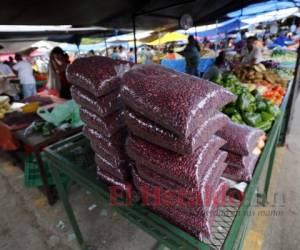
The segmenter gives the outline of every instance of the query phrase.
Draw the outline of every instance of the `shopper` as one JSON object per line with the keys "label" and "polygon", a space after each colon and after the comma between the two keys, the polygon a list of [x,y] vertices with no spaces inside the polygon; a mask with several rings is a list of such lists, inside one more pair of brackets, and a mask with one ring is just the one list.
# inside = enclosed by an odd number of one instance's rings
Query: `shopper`
{"label": "shopper", "polygon": [[68,55],[59,47],[55,47],[51,52],[49,61],[48,80],[47,87],[50,89],[55,90],[59,93],[60,97],[66,99],[72,99],[70,91],[71,84],[67,81],[65,73],[66,73],[66,69],[67,67],[70,63]]}
{"label": "shopper", "polygon": [[255,37],[251,36],[252,37],[248,37],[247,40],[246,46],[242,49],[241,56],[242,56],[241,61],[244,64],[257,64],[263,61],[262,49],[255,45],[256,39]]}
{"label": "shopper", "polygon": [[147,47],[146,50],[145,55],[145,59],[144,64],[152,64],[153,62],[153,52],[151,48],[149,47]]}
{"label": "shopper", "polygon": [[132,49],[131,47],[127,55],[128,61],[133,62],[131,63],[135,63],[135,55],[133,47]]}
{"label": "shopper", "polygon": [[120,45],[119,48],[119,54],[118,52],[119,56],[119,59],[126,61],[127,61],[127,54],[124,49],[122,45]]}
{"label": "shopper", "polygon": [[112,52],[111,57],[113,60],[117,60],[120,59],[117,49],[117,47],[113,47],[113,51]]}
{"label": "shopper", "polygon": [[13,66],[13,70],[16,72],[22,86],[22,91],[24,99],[26,97],[32,96],[36,94],[36,82],[34,77],[33,72],[32,66],[30,62],[26,60],[23,60],[22,56],[19,54],[15,54],[15,59],[17,63]]}
{"label": "shopper", "polygon": [[188,38],[188,43],[184,50],[179,54],[181,54],[185,57],[186,63],[186,73],[197,76],[199,76],[198,70],[198,66],[200,58],[200,48],[198,43],[191,34]]}

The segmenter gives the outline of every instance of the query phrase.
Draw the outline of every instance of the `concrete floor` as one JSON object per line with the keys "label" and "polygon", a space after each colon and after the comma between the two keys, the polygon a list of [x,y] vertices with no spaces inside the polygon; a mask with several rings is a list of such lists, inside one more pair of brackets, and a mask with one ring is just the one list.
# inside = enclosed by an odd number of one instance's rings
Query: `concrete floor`
{"label": "concrete floor", "polygon": [[[79,249],[74,235],[66,217],[61,202],[57,202],[53,207],[49,206],[43,194],[37,189],[25,188],[23,184],[23,171],[11,165],[11,159],[1,153],[0,158],[0,250],[46,250],[51,249],[62,250]],[[244,250],[251,250],[262,249],[269,250],[280,250],[299,249],[300,219],[299,212],[300,202],[299,183],[300,171],[299,165],[300,157],[300,147],[299,143],[300,133],[300,109],[296,110],[291,131],[288,137],[286,147],[278,149],[272,178],[268,205],[264,208],[256,207],[256,214],[252,221],[245,239]],[[102,205],[87,192],[74,184],[70,193],[70,198],[83,233],[93,249],[108,249],[119,250],[124,249],[129,250],[153,249],[156,243],[155,239],[142,231],[117,214],[109,207]],[[275,211],[281,211],[276,215],[269,215],[261,216],[259,211]],[[298,98],[296,107],[300,107],[300,99]]]}

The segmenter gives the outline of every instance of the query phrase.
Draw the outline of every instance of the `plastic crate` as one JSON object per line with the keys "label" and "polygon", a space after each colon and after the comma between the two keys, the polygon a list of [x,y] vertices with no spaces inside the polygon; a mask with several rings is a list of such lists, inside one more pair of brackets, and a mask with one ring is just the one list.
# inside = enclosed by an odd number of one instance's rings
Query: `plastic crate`
{"label": "plastic crate", "polygon": [[[38,164],[34,155],[30,155],[25,159],[25,163],[24,184],[27,187],[39,187],[43,186],[43,182]],[[53,179],[49,169],[48,164],[42,152],[41,156],[43,161],[45,172],[46,170],[47,175],[48,185],[54,185]],[[63,183],[67,183],[69,181],[68,180],[67,176],[61,174],[61,178]]]}

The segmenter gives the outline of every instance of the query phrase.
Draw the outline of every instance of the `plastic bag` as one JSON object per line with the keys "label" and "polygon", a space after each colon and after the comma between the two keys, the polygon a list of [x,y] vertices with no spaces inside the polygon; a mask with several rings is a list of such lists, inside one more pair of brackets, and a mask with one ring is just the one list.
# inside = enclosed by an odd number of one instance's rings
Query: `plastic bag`
{"label": "plastic bag", "polygon": [[122,107],[122,103],[120,97],[119,90],[112,92],[107,95],[99,97],[96,97],[92,95],[83,89],[81,89],[75,86],[71,86],[71,93],[74,100],[82,107],[90,110],[97,114],[101,117],[105,117],[115,112],[121,108]]}
{"label": "plastic bag", "polygon": [[124,145],[126,137],[126,130],[121,130],[113,136],[109,138],[108,138],[102,134],[95,130],[86,126],[84,126],[83,130],[83,134],[90,140],[92,145],[99,147],[104,148],[112,155],[116,157],[119,156],[121,151],[124,151]]}
{"label": "plastic bag", "polygon": [[[121,89],[121,97],[125,104],[138,113],[143,115],[150,120],[171,131],[181,138],[186,138],[198,128],[199,124],[205,122],[206,118],[212,116],[215,112],[228,103],[234,100],[235,96],[227,90],[206,80],[184,74],[167,69],[158,65],[154,65],[148,66],[146,65],[142,67],[135,67],[124,74],[122,80],[124,84]],[[152,74],[153,68],[156,68],[156,75]],[[150,74],[146,71],[150,68]]]}
{"label": "plastic bag", "polygon": [[252,155],[251,154],[251,159],[246,167],[242,168],[236,168],[238,167],[228,165],[225,170],[223,174],[223,176],[230,179],[238,182],[243,181],[247,181],[245,182],[251,181],[253,172],[256,166],[256,163],[258,159],[258,156]]}
{"label": "plastic bag", "polygon": [[104,170],[99,168],[97,168],[97,173],[98,179],[102,181],[107,184],[107,185],[116,187],[118,191],[119,190],[125,192],[129,192],[132,190],[128,190],[129,186],[130,188],[131,186],[130,182],[120,180],[114,176],[113,176]]}
{"label": "plastic bag", "polygon": [[112,114],[107,116],[104,118],[99,117],[98,115],[84,108],[80,108],[80,116],[83,122],[85,122],[89,127],[94,129],[104,134],[108,137],[110,137],[113,135],[122,128],[125,127],[124,115],[124,111],[118,111]]}
{"label": "plastic bag", "polygon": [[259,141],[265,134],[262,130],[257,129],[244,125],[238,124],[230,121],[227,125],[217,132],[215,133],[219,136],[226,140],[226,144],[221,148],[223,149],[230,152],[241,155],[246,155],[251,154],[256,147]]}
{"label": "plastic bag", "polygon": [[248,156],[239,155],[229,152],[228,153],[228,157],[227,155],[226,163],[231,166],[239,168],[247,168],[251,161],[252,161],[253,156],[252,154],[246,155]]}
{"label": "plastic bag", "polygon": [[180,208],[187,213],[190,213],[195,215],[199,214],[199,209],[209,205],[212,201],[216,189],[220,179],[225,169],[226,165],[224,163],[227,153],[220,151],[216,154],[215,159],[205,169],[201,169],[202,173],[202,178],[198,187],[185,187],[169,178],[164,177],[156,173],[150,169],[143,165],[138,164],[136,165],[137,173],[146,181],[152,184],[159,186],[160,188],[168,190],[174,193],[175,196],[181,192],[183,198],[184,198],[182,202],[180,202]]}
{"label": "plastic bag", "polygon": [[130,170],[129,170],[127,162],[125,161],[117,165],[115,165],[101,157],[100,155],[96,154],[95,156],[95,160],[97,167],[97,169],[106,171],[106,172],[122,181],[128,181],[130,174]]}
{"label": "plastic bag", "polygon": [[198,129],[194,132],[186,139],[182,139],[175,135],[171,132],[148,120],[143,116],[138,114],[133,111],[127,110],[125,113],[125,121],[128,128],[133,134],[152,143],[177,153],[182,154],[188,154],[192,153],[200,146],[206,143],[211,136],[213,134],[225,125],[230,119],[222,113],[218,112],[201,124]]}
{"label": "plastic bag", "polygon": [[109,162],[116,166],[117,166],[128,160],[127,153],[126,155],[125,150],[122,146],[122,148],[117,150],[112,153],[108,148],[100,143],[91,142],[91,147],[95,153],[96,153]]}
{"label": "plastic bag", "polygon": [[129,67],[133,65],[133,64],[127,61],[115,60],[107,57],[97,56],[92,57],[84,58],[79,58],[75,60],[72,64],[67,67],[66,74],[68,81],[79,87],[84,89],[92,94],[96,96],[102,96],[120,88],[121,81],[119,76],[117,75],[116,66],[124,64]]}
{"label": "plastic bag", "polygon": [[[211,233],[211,229],[214,222],[214,219],[217,213],[217,209],[219,205],[224,199],[225,194],[228,189],[228,185],[224,182],[220,181],[215,191],[213,201],[208,206],[200,208],[199,213],[195,215],[182,211],[181,207],[177,205],[177,200],[167,200],[163,199],[163,194],[169,190],[158,189],[158,186],[152,184],[146,181],[138,175],[136,171],[133,170],[133,180],[136,187],[141,193],[143,190],[147,190],[147,197],[140,195],[148,200],[143,200],[143,202],[148,204],[150,209],[161,216],[182,229],[187,232],[199,239],[201,239],[204,237],[210,237]],[[160,190],[159,194],[160,194],[159,204],[157,201],[157,190]]]}
{"label": "plastic bag", "polygon": [[[213,135],[204,146],[200,147],[192,154],[182,156],[157,146],[137,137],[131,135],[127,137],[126,147],[126,151],[130,158],[134,160],[136,164],[140,163],[161,175],[176,181],[182,185],[187,187],[191,186],[199,188],[203,173],[202,169],[206,169],[213,160],[218,150],[225,142],[223,139]],[[226,158],[226,153],[224,159]]]}
{"label": "plastic bag", "polygon": [[42,107],[37,110],[37,114],[44,120],[57,126],[61,125],[63,123],[70,121],[71,126],[74,127],[78,127],[83,125],[83,123],[80,118],[79,111],[79,106],[73,101],[75,100],[70,100],[66,102],[65,103],[56,105],[50,112],[46,107]]}

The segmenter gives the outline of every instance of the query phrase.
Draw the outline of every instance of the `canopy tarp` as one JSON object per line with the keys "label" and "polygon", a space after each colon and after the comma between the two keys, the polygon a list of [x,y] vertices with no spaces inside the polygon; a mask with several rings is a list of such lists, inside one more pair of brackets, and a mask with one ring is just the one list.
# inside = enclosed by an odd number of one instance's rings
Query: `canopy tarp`
{"label": "canopy tarp", "polygon": [[158,46],[156,45],[165,44],[171,42],[183,41],[187,41],[187,35],[182,34],[177,32],[168,32],[161,37],[151,42],[147,43],[147,45]]}
{"label": "canopy tarp", "polygon": [[232,20],[223,22],[223,23],[216,24],[209,29],[204,30],[199,28],[192,28],[187,31],[188,34],[196,34],[196,36],[200,36],[201,37],[217,35],[219,33],[228,33],[237,30],[247,28],[249,25],[246,23],[242,22],[238,19],[234,19]]}
{"label": "canopy tarp", "polygon": [[206,0],[125,0],[122,1],[118,0],[103,1],[95,0],[67,0],[63,1],[59,0],[46,1],[26,0],[12,0],[10,1],[2,1],[0,11],[0,24],[11,25],[16,25],[20,24],[27,25],[62,25],[91,26],[98,25],[115,29],[125,28],[132,29],[132,15],[137,16],[136,21],[136,26],[138,29],[173,28],[175,29],[179,27],[179,20],[181,16],[187,13],[191,15],[194,20],[195,24],[211,23],[218,19],[225,18],[228,12],[238,10],[252,3],[262,2],[258,0],[245,0],[241,1],[231,0],[214,1]]}

